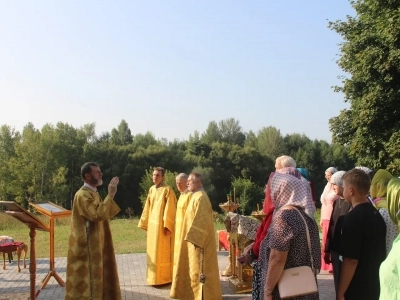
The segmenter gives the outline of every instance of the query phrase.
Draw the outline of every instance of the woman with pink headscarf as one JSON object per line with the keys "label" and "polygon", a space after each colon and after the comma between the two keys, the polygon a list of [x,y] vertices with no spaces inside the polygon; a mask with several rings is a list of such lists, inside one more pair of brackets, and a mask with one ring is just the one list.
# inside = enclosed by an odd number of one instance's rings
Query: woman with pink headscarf
{"label": "woman with pink headscarf", "polygon": [[[265,207],[274,207],[274,211],[268,231],[261,243],[259,253],[259,259],[258,263],[261,271],[261,276],[258,288],[259,293],[256,299],[253,292],[253,299],[270,300],[276,300],[281,299],[277,286],[279,280],[284,269],[302,266],[310,266],[317,273],[320,268],[320,260],[321,256],[317,224],[307,211],[310,203],[313,205],[310,191],[308,184],[297,178],[289,174],[282,174],[277,171],[269,180],[269,186],[267,192],[269,196],[264,204]],[[302,296],[298,296],[292,299],[305,300],[315,300],[319,299],[318,292],[311,294]],[[311,258],[307,238],[307,229],[304,222],[307,223],[311,246]]]}
{"label": "woman with pink headscarf", "polygon": [[[253,280],[252,299],[260,299],[260,290],[262,285],[261,280],[261,267],[258,263],[258,259],[260,247],[260,244],[267,234],[269,227],[270,226],[275,208],[271,198],[271,181],[275,174],[285,174],[293,176],[297,179],[301,179],[301,174],[296,168],[292,167],[283,167],[270,174],[266,187],[265,192],[265,198],[263,206],[263,211],[266,216],[262,223],[258,229],[254,243],[245,248],[244,253],[245,255],[248,251],[253,260],[252,264],[253,268]],[[313,216],[315,211],[315,207],[312,201],[311,194],[307,199],[303,199],[305,211],[309,216]]]}
{"label": "woman with pink headscarf", "polygon": [[[327,183],[321,196],[321,212],[320,225],[322,229],[322,249],[325,249],[330,220],[332,214],[333,206],[334,201],[338,199],[339,197],[334,190],[332,183],[330,183],[331,176],[338,170],[332,166],[325,171],[325,177],[328,182]],[[333,268],[332,264],[325,263],[324,259],[325,258],[321,257],[321,270],[329,271],[331,273],[333,272]]]}

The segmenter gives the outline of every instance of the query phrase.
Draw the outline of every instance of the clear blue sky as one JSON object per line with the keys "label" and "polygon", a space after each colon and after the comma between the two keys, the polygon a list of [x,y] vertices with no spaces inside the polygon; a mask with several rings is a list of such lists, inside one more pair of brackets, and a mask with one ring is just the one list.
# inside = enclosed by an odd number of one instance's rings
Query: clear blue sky
{"label": "clear blue sky", "polygon": [[116,128],[123,118],[127,121],[133,134],[151,131],[157,138],[186,139],[196,130],[203,133],[210,121],[218,121],[232,117],[238,119],[245,131],[257,131],[265,126],[275,126],[284,134],[298,132],[314,138],[332,141],[327,121],[347,107],[342,94],[334,93],[331,86],[339,83],[337,76],[343,74],[335,62],[341,37],[327,28],[328,20],[343,19],[353,12],[348,0],[264,1],[88,1],[84,0],[36,1],[1,0],[0,8],[0,125],[6,124],[20,130],[30,121],[39,129],[46,123],[66,122],[76,127],[95,122],[97,134]]}

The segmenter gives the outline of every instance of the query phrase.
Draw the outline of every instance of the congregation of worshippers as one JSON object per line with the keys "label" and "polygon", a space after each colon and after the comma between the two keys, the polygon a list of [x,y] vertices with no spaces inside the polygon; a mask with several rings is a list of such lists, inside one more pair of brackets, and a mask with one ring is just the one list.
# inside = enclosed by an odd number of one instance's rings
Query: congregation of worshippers
{"label": "congregation of worshippers", "polygon": [[[246,265],[252,268],[252,300],[283,299],[312,300],[324,296],[319,292],[317,275],[322,274],[333,277],[336,299],[391,300],[400,299],[400,246],[398,225],[400,217],[400,179],[383,169],[373,170],[361,165],[350,170],[338,170],[334,167],[328,167],[325,172],[326,185],[320,198],[321,210],[316,210],[316,195],[307,169],[298,167],[292,157],[284,155],[276,158],[275,171],[270,174],[265,186],[262,212],[264,216],[251,243],[239,254],[238,265]],[[222,296],[212,205],[203,186],[203,175],[197,172],[179,174],[176,178],[176,185],[181,195],[177,198],[173,190],[164,180],[164,168],[158,167],[153,170],[152,178],[154,184],[149,190],[138,226],[147,232],[147,284],[154,286],[170,285],[170,298],[175,299],[221,300]],[[118,178],[113,178],[108,188],[110,192],[104,201],[99,198],[96,187],[102,184],[100,167],[94,163],[87,163],[82,168],[81,174],[85,184],[75,195],[67,264],[66,299],[121,299],[117,268],[112,243],[104,244],[104,239],[112,240],[108,220],[117,214],[119,209],[113,199],[117,190]],[[304,270],[298,267],[306,267],[311,273],[301,286],[284,275],[286,270]],[[90,258],[92,250],[83,242],[79,249],[79,239],[93,240],[99,245],[96,256],[107,261],[107,271],[102,268],[101,259],[94,262]],[[297,271],[291,276],[303,277],[302,271]]]}

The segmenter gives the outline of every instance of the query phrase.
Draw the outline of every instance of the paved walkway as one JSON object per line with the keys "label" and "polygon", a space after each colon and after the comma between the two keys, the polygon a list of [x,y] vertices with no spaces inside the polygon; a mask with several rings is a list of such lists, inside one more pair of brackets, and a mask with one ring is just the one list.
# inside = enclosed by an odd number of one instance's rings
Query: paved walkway
{"label": "paved walkway", "polygon": [[[123,254],[117,256],[118,269],[122,295],[124,300],[131,300],[135,299],[146,300],[155,299],[153,300],[169,299],[169,292],[170,286],[159,288],[145,285],[146,269],[146,254]],[[16,261],[13,261],[10,265],[7,261],[6,270],[0,269],[0,300],[25,300],[29,299],[30,276],[28,268],[22,269],[19,274],[16,269]],[[40,291],[37,299],[58,300],[64,299],[64,288],[59,286],[53,277],[44,289]],[[335,298],[332,275],[318,275],[318,281],[321,300],[331,300]],[[221,282],[223,299],[251,299],[250,294],[235,294],[230,287],[226,277],[221,277]],[[37,290],[40,290],[40,282],[48,272],[49,268],[49,259],[39,259],[37,262]],[[66,270],[66,258],[56,258],[56,271],[65,282]],[[223,270],[228,264],[227,252],[223,251],[218,252],[218,258],[220,270]]]}

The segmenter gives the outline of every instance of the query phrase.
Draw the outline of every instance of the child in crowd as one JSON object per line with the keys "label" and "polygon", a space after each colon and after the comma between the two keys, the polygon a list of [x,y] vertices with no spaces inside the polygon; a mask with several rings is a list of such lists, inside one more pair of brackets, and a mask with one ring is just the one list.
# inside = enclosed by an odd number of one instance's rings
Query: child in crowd
{"label": "child in crowd", "polygon": [[364,171],[357,169],[352,169],[343,176],[343,197],[352,205],[352,210],[347,213],[344,219],[341,238],[341,252],[342,264],[337,295],[337,300],[357,300],[361,299],[366,300],[378,300],[380,295],[379,274],[379,268],[386,255],[386,247],[385,243],[386,227],[384,220],[375,207],[365,201],[370,189],[370,178]]}

